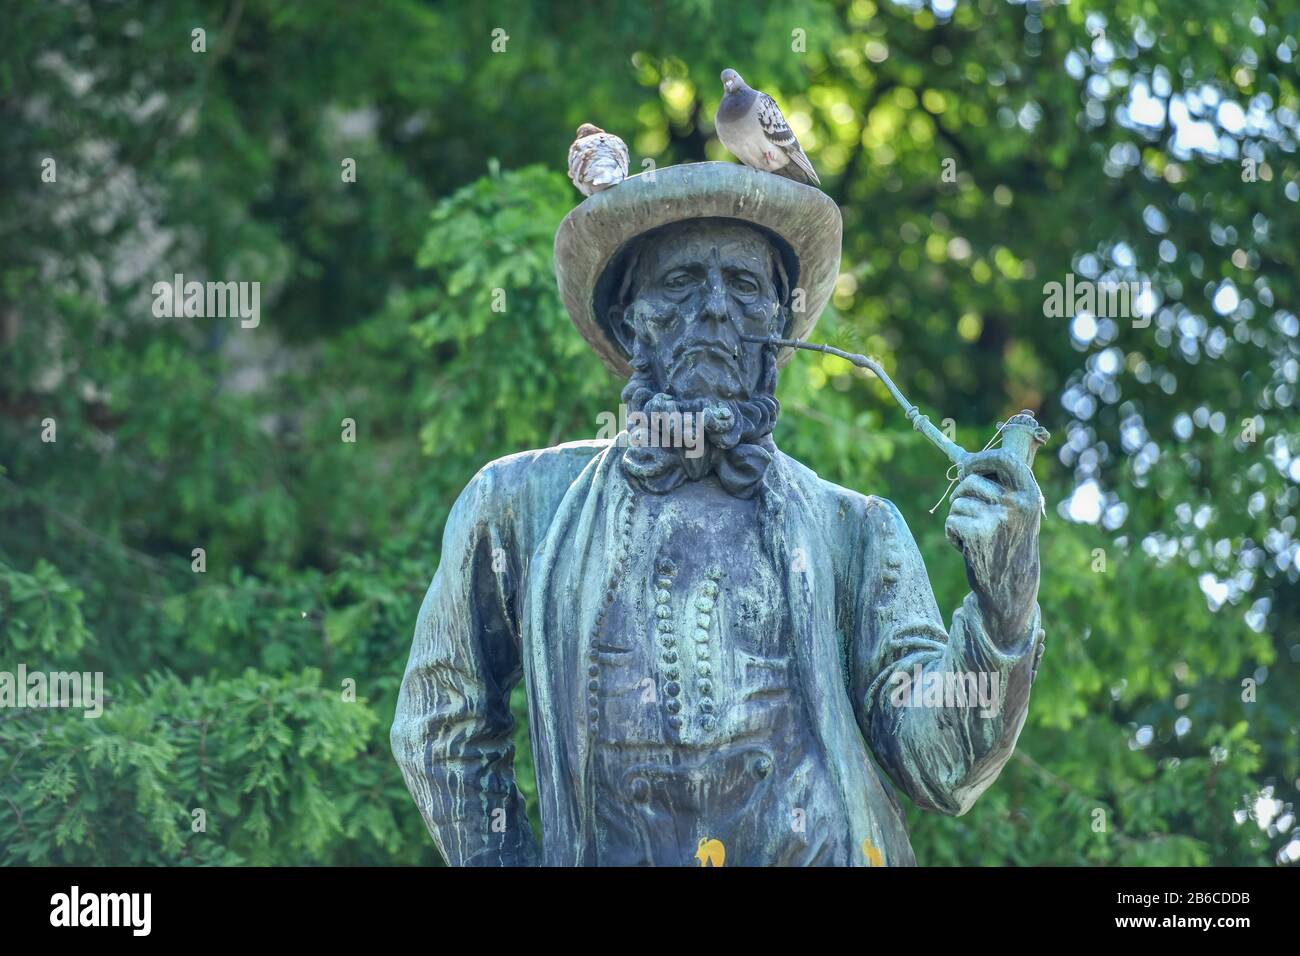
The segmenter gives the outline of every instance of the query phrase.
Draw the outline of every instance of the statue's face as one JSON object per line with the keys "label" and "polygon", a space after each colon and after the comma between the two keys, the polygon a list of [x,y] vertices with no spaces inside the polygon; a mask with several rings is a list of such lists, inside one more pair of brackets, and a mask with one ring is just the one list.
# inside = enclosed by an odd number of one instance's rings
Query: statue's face
{"label": "statue's face", "polygon": [[754,394],[761,380],[763,345],[741,341],[741,333],[764,336],[778,333],[781,319],[780,297],[775,277],[777,252],[761,233],[744,225],[704,221],[685,223],[648,240],[638,258],[632,280],[633,298],[624,315],[625,334],[633,335],[650,362],[660,388],[682,399],[715,397],[744,400]]}

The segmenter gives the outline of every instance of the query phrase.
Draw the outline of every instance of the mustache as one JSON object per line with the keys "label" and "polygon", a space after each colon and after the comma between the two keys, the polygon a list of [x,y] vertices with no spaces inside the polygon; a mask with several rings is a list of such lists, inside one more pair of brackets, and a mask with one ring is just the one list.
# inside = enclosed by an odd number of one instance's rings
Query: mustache
{"label": "mustache", "polygon": [[703,352],[725,362],[733,372],[740,373],[740,343],[727,347],[715,341],[698,339],[692,339],[678,343],[674,348],[670,356],[669,370],[675,372],[682,363],[698,352]]}

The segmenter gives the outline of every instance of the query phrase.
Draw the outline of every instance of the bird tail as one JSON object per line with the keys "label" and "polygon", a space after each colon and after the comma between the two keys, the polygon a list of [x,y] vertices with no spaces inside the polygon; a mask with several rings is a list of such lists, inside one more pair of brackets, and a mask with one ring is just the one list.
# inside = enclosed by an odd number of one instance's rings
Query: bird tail
{"label": "bird tail", "polygon": [[773,171],[777,174],[808,185],[820,186],[820,181],[810,161],[801,150],[787,153],[791,161],[783,167]]}

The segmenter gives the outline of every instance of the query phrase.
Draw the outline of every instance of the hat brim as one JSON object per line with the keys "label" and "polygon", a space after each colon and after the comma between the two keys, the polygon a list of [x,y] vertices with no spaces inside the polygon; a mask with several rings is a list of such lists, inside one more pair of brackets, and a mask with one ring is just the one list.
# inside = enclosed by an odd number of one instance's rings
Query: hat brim
{"label": "hat brim", "polygon": [[[708,162],[673,166],[634,176],[585,200],[567,215],[557,230],[554,247],[556,275],[561,297],[578,331],[610,370],[623,377],[631,375],[628,357],[608,328],[608,307],[617,277],[605,273],[617,265],[632,242],[650,231],[672,223],[705,218],[729,219],[756,226],[776,239],[796,301],[786,336],[802,338],[814,327],[833,290],[838,273],[843,222],[837,205],[821,190],[776,175],[731,163]],[[783,366],[794,350],[782,349],[777,362]]]}

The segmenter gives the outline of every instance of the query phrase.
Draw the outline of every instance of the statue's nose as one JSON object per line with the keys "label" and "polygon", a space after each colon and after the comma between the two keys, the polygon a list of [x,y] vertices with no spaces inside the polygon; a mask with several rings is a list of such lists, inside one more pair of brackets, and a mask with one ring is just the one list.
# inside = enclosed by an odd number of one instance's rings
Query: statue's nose
{"label": "statue's nose", "polygon": [[710,274],[707,283],[701,312],[703,317],[720,323],[728,318],[728,303],[723,281],[720,275]]}

